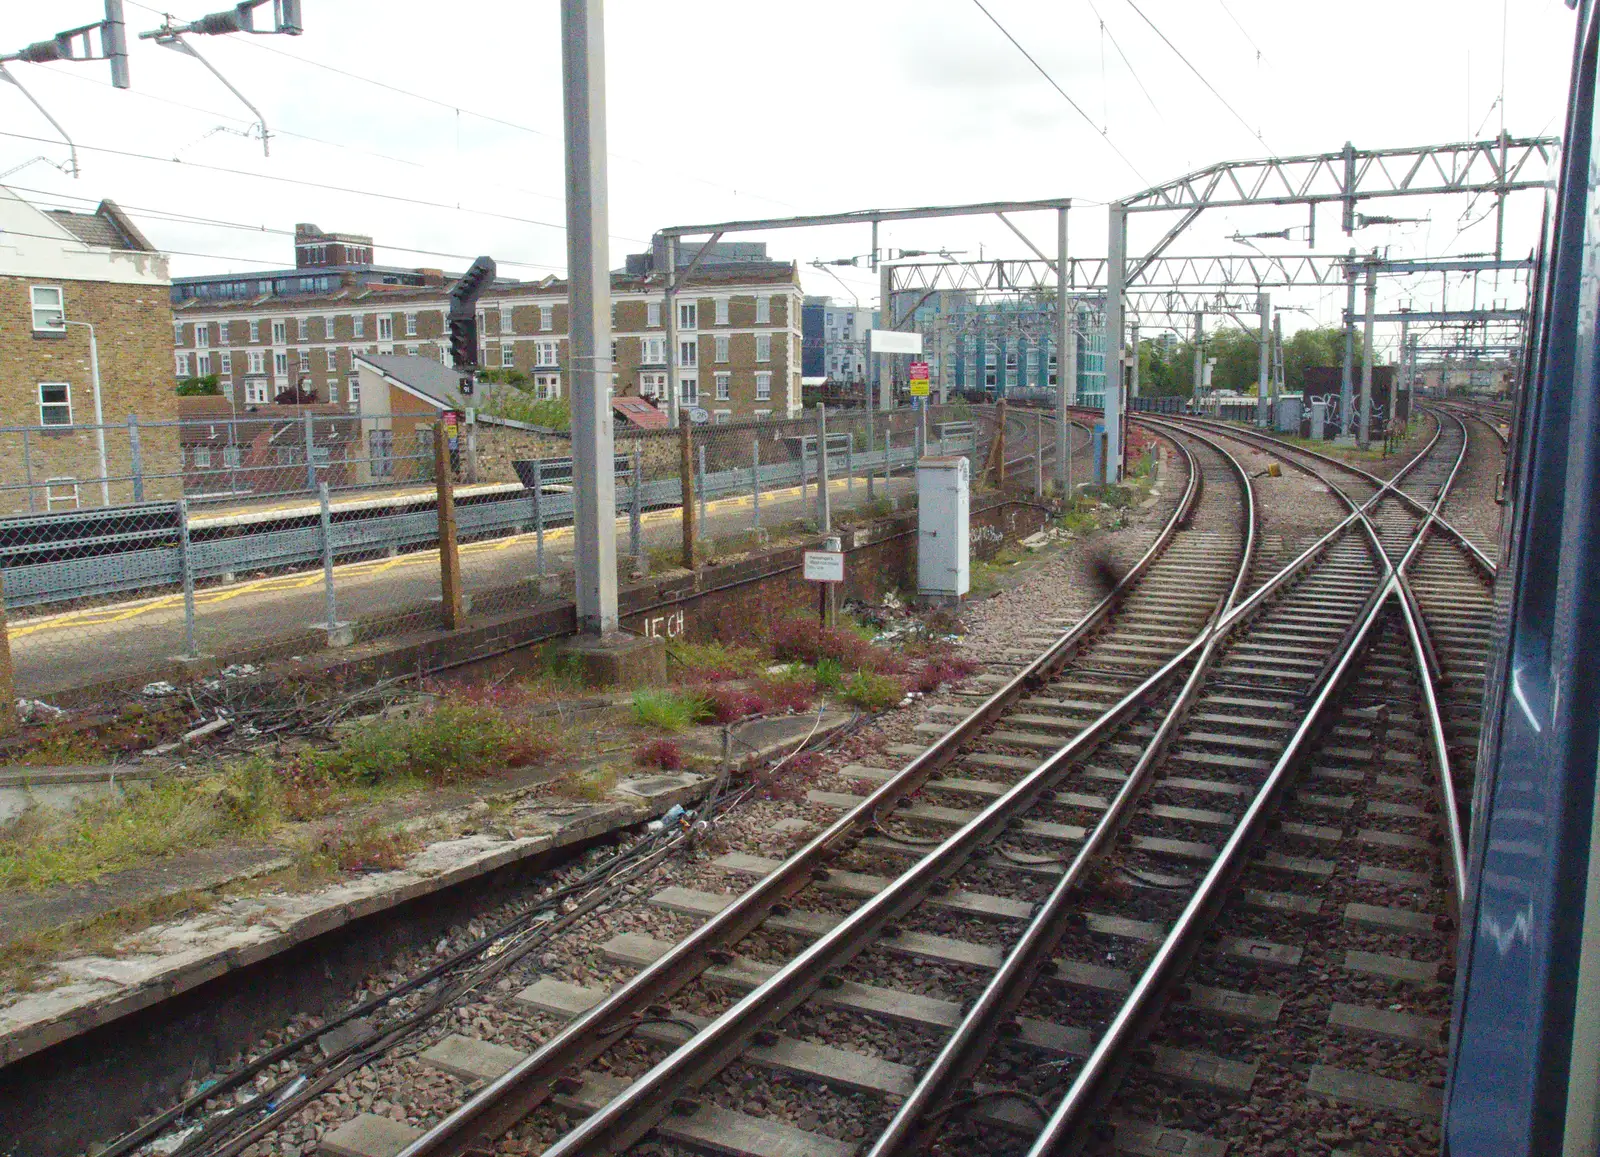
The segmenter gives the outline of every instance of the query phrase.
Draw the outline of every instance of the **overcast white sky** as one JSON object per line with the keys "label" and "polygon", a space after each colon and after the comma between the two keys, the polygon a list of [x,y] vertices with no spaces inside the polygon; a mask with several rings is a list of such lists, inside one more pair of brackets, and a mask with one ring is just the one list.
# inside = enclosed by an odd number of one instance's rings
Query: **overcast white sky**
{"label": "overcast white sky", "polygon": [[[607,6],[612,265],[664,225],[871,207],[1074,196],[1073,254],[1105,253],[1104,201],[1222,159],[1487,137],[1560,132],[1575,17],[1560,0],[1349,0],[1336,4],[1260,0],[983,0],[1085,112],[1092,127],[1033,69],[972,0],[814,0],[783,4],[728,0],[613,0]],[[241,135],[251,117],[198,62],[134,37],[161,22],[153,6],[126,0],[133,90],[112,90],[105,65],[10,66],[81,145],[81,179],[36,162],[3,179],[38,203],[65,206],[108,195],[130,208],[227,220],[258,231],[137,218],[181,274],[292,265],[291,231],[296,221],[375,235],[379,261],[460,269],[473,254],[492,253],[507,276],[535,277],[564,267],[559,11],[555,0],[305,0],[303,37],[198,37],[195,45],[262,110],[273,132],[271,157]],[[1429,218],[1423,224],[1365,229],[1354,242],[1409,255],[1480,252],[1492,246],[1492,217],[1462,230],[1465,199],[1374,203],[1369,210]],[[888,226],[886,245],[1027,256],[1000,223],[939,221]],[[100,0],[57,0],[0,10],[0,51],[100,17]],[[0,174],[41,154],[59,163],[65,148],[8,134],[50,138],[53,131],[14,88],[0,84]],[[1173,252],[1243,252],[1227,235],[1303,224],[1303,209],[1262,209],[1206,215]],[[767,233],[773,255],[804,262],[866,253],[866,229]],[[1507,249],[1527,253],[1538,229],[1538,194],[1521,194]],[[1335,321],[1342,294],[1308,294],[1285,325]],[[1331,207],[1319,219],[1318,252],[1347,248]],[[876,295],[876,278],[864,269],[839,272],[864,303]],[[1220,93],[1214,96],[1139,15],[1142,10]],[[805,270],[808,291],[847,296],[826,272]],[[432,103],[316,66],[329,65],[441,103]],[[1019,220],[1047,245],[1054,223]],[[1413,291],[1419,307],[1438,298],[1438,282]],[[1267,251],[1306,252],[1304,244],[1261,241]],[[223,4],[222,0],[178,12],[189,20]],[[264,179],[263,175],[336,186],[358,193]],[[96,151],[88,145],[149,155],[154,161]]]}

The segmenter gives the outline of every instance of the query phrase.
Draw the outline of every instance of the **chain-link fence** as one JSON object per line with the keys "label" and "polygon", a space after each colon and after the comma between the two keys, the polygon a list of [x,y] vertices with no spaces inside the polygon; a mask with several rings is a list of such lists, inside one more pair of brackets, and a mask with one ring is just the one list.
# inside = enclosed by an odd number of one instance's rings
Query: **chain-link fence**
{"label": "chain-link fence", "polygon": [[[514,423],[447,426],[448,444],[436,450],[434,416],[301,415],[242,419],[205,434],[213,454],[199,454],[201,431],[179,427],[176,469],[111,476],[112,504],[92,501],[0,517],[0,561],[17,694],[37,699],[96,684],[160,678],[182,659],[202,668],[287,655],[399,632],[427,630],[529,605],[540,595],[571,588],[574,482],[569,435]],[[696,562],[728,557],[842,522],[879,514],[915,498],[915,463],[922,454],[966,454],[981,471],[997,429],[992,413],[959,405],[922,410],[808,412],[798,419],[616,431],[613,467],[618,566],[623,581],[683,565],[687,543]],[[145,500],[118,502],[137,477]],[[152,427],[137,427],[144,451]],[[441,489],[449,491],[441,530]],[[256,452],[227,454],[247,442]]]}

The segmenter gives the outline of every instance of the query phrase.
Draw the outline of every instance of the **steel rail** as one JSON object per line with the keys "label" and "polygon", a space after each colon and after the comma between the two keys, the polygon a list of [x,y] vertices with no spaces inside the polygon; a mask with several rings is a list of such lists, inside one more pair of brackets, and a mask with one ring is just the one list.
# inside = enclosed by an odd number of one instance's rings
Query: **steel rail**
{"label": "steel rail", "polygon": [[[1420,684],[1428,731],[1428,741],[1436,768],[1435,794],[1445,820],[1446,870],[1451,883],[1449,897],[1457,913],[1463,900],[1466,881],[1466,837],[1463,830],[1436,687],[1444,676],[1418,601],[1410,584],[1407,570],[1423,544],[1429,529],[1435,524],[1446,525],[1437,513],[1449,496],[1465,462],[1470,436],[1461,417],[1444,410],[1462,429],[1462,445],[1435,500],[1415,532],[1399,563],[1392,565],[1403,619],[1421,675]],[[1442,434],[1442,422],[1431,440],[1392,480],[1360,509],[1369,508],[1432,451]],[[1354,510],[1357,504],[1341,487],[1305,464],[1283,455],[1291,464],[1319,479]]]}
{"label": "steel rail", "polygon": [[[1296,730],[1193,895],[1112,1020],[1028,1152],[1028,1157],[1042,1157],[1055,1152],[1087,1125],[1086,1117],[1109,1095],[1107,1086],[1126,1050],[1145,1029],[1161,998],[1180,977],[1212,918],[1244,865],[1244,859],[1292,776],[1291,771],[1321,723],[1368,635],[1373,629],[1386,598],[1379,598],[1367,611],[1361,627],[1342,654],[1330,677],[1325,681]],[[1397,588],[1393,573],[1379,586],[1389,593]]]}
{"label": "steel rail", "polygon": [[[1361,506],[1340,488],[1329,487],[1351,507],[1352,513],[1340,526],[1359,519],[1380,572],[1374,591],[1356,618],[1357,629],[1342,639],[1335,663],[1317,683],[1313,700],[1289,742],[1193,896],[1103,1034],[1029,1152],[1029,1157],[1042,1157],[1082,1131],[1088,1115],[1104,1101],[1128,1046],[1145,1030],[1158,1011],[1162,999],[1197,949],[1198,941],[1243,866],[1244,857],[1285,786],[1302,748],[1308,743],[1389,598],[1400,596],[1402,579],[1366,512],[1393,487],[1386,486]],[[1420,462],[1438,441],[1439,431],[1427,446],[1396,477],[1396,482]],[[1216,631],[1227,630],[1226,618]]]}
{"label": "steel rail", "polygon": [[[618,1152],[642,1137],[674,1103],[736,1058],[757,1032],[807,999],[823,981],[872,945],[884,931],[1008,827],[1081,758],[1091,752],[1206,644],[1217,610],[1195,639],[946,839],[663,1060],[545,1150],[546,1157]],[[1196,465],[1190,477],[1200,476]]]}
{"label": "steel rail", "polygon": [[1009,1022],[1038,972],[1048,961],[1068,927],[1069,909],[1081,884],[1123,830],[1149,786],[1173,733],[1186,717],[1225,632],[1217,630],[1218,621],[1239,599],[1254,559],[1257,516],[1254,491],[1247,471],[1227,450],[1202,434],[1184,432],[1216,450],[1237,472],[1245,499],[1242,523],[1244,547],[1234,581],[1208,622],[1205,642],[1180,691],[1126,779],[1046,899],[1035,911],[1022,935],[875,1142],[867,1157],[883,1157],[920,1151],[932,1140],[938,1108],[949,1103],[982,1063],[995,1039],[994,1029]]}
{"label": "steel rail", "polygon": [[[1184,416],[1177,420],[1182,424],[1192,424],[1247,441],[1269,444],[1277,448],[1311,457],[1357,475],[1372,484],[1391,489],[1419,516],[1426,516],[1429,509],[1427,504],[1394,485],[1401,475],[1389,480],[1384,480],[1359,467],[1329,455],[1254,431],[1203,418]],[[1472,557],[1477,565],[1492,579],[1497,573],[1497,566],[1457,528],[1441,517],[1436,520]]]}
{"label": "steel rail", "polygon": [[[648,1007],[692,981],[713,963],[711,954],[736,944],[767,918],[772,907],[802,889],[851,839],[875,824],[875,816],[915,790],[957,755],[961,745],[1002,716],[1020,696],[1045,682],[1107,618],[1169,544],[1178,527],[1188,520],[1200,488],[1200,469],[1180,443],[1190,470],[1185,492],[1158,537],[1111,592],[1041,654],[920,755],[725,908],[502,1075],[492,1081],[400,1151],[395,1157],[462,1157],[493,1142],[550,1097],[557,1082],[580,1068],[633,1026]],[[1181,656],[1201,645],[1197,639]]]}
{"label": "steel rail", "polygon": [[1407,570],[1420,550],[1437,511],[1448,498],[1466,458],[1470,435],[1465,421],[1452,411],[1444,410],[1462,429],[1462,448],[1440,491],[1429,518],[1425,520],[1396,569],[1403,595],[1402,608],[1408,636],[1424,676],[1421,680],[1423,703],[1437,775],[1435,787],[1441,811],[1445,818],[1446,868],[1450,883],[1450,898],[1457,917],[1464,902],[1467,878],[1466,845],[1452,773],[1450,755],[1436,688],[1443,675],[1426,626],[1426,620],[1408,580]]}

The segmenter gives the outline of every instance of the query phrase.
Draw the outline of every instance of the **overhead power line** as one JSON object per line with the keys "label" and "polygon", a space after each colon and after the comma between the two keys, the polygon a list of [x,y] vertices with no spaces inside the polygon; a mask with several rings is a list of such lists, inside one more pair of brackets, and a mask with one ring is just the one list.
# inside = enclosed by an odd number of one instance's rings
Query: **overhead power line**
{"label": "overhead power line", "polygon": [[1129,6],[1179,58],[1185,65],[1249,133],[1272,151],[1260,130],[1251,128],[1249,124],[1216,88],[1166,35],[1138,6],[1133,0],[1126,0]]}
{"label": "overhead power line", "polygon": [[[221,228],[272,236],[296,237],[294,230],[189,214],[178,211],[134,205],[118,200],[118,208],[135,217],[172,223]],[[471,255],[424,249],[386,243],[376,247],[393,252],[466,261],[473,261],[476,255]],[[95,198],[7,184],[14,191],[65,201],[96,204]],[[565,271],[560,266],[496,257],[498,264],[560,273]],[[243,257],[224,257],[212,254],[181,254],[188,256],[215,256],[225,260],[255,261],[258,259]],[[162,252],[177,252],[163,248]]]}
{"label": "overhead power line", "polygon": [[[448,168],[454,175],[459,176],[459,168],[394,156],[348,143],[282,128],[275,128],[272,136],[297,139],[367,157],[429,171],[438,171]],[[130,88],[127,95],[247,126],[253,123],[249,119],[203,106],[176,100]],[[565,199],[560,195],[510,185],[475,174],[474,179],[478,185],[491,185],[516,193],[562,204]],[[50,74],[104,89],[112,89],[112,85],[80,72],[57,71]]]}
{"label": "overhead power line", "polygon": [[[213,164],[102,146],[79,144],[79,148],[88,151],[134,159],[297,186],[344,193],[430,208],[459,212],[565,232],[564,225],[499,212],[428,200],[395,193],[357,188]],[[40,143],[57,144],[53,139],[0,130],[0,136]],[[636,244],[649,244],[636,238],[615,237]]]}
{"label": "overhead power line", "polygon": [[1150,104],[1154,112],[1161,113],[1152,96],[1126,54],[1094,4],[1093,0],[1089,0],[1089,7],[1099,22],[1102,31],[1126,66]]}
{"label": "overhead power line", "polygon": [[[561,138],[558,133],[526,125],[380,80],[292,53],[252,38],[230,41],[287,58],[301,64],[335,74],[434,106],[528,134],[559,142]],[[741,193],[738,189],[691,175],[688,180],[738,196],[750,196],[798,211],[799,206],[754,190]],[[607,150],[610,157],[653,170],[659,169],[659,165]],[[127,0],[131,5],[164,18],[168,16],[166,12],[135,0]]]}
{"label": "overhead power line", "polygon": [[1250,35],[1248,31],[1231,10],[1225,0],[1218,0],[1219,5],[1254,50],[1259,61],[1270,64],[1263,51]]}
{"label": "overhead power line", "polygon": [[1111,139],[1105,129],[1097,125],[1078,104],[988,9],[981,0],[972,0],[978,8],[1013,45],[1094,131],[1101,136],[1112,150],[1142,182],[1149,183],[1147,179]]}

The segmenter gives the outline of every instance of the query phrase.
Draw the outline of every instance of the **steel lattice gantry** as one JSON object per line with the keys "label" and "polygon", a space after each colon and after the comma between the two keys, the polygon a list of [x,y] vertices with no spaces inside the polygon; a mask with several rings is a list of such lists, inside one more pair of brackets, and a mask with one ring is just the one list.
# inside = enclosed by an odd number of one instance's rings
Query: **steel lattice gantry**
{"label": "steel lattice gantry", "polygon": [[[1498,199],[1496,258],[1502,257],[1504,200],[1510,192],[1543,187],[1558,144],[1554,137],[1516,138],[1503,134],[1493,140],[1365,150],[1346,144],[1342,150],[1318,154],[1219,163],[1135,194],[1109,205],[1106,302],[1110,380],[1119,387],[1107,390],[1106,423],[1119,474],[1122,449],[1121,419],[1126,293],[1131,288],[1149,288],[1166,248],[1207,208],[1302,204],[1308,206],[1310,243],[1314,245],[1316,206],[1333,202],[1342,206],[1341,226],[1346,235],[1380,220],[1363,217],[1356,208],[1362,200],[1467,193],[1490,194]],[[1130,214],[1162,211],[1181,213],[1180,218],[1143,254],[1129,255],[1127,228]],[[1350,415],[1351,385],[1347,367],[1341,414]]]}

